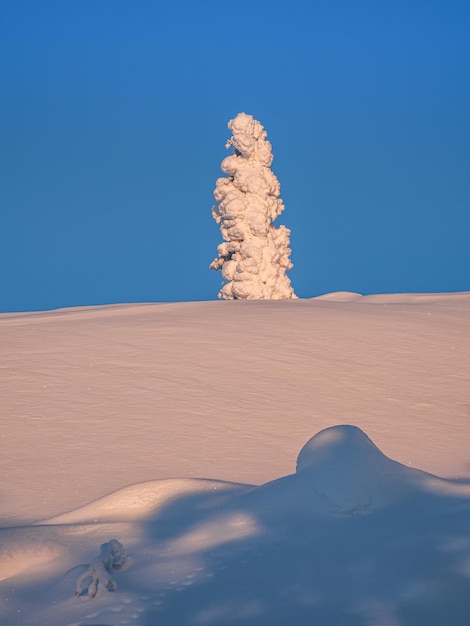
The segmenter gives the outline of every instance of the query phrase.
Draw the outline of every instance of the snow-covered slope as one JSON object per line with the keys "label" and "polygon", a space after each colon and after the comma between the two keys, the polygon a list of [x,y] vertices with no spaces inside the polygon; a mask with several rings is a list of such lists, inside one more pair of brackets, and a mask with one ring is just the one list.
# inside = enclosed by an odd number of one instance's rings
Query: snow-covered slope
{"label": "snow-covered slope", "polygon": [[0,350],[1,445],[0,466],[2,507],[0,524],[37,519],[68,511],[129,484],[162,478],[199,477],[258,484],[292,472],[298,449],[316,432],[333,424],[350,423],[362,428],[385,453],[401,462],[444,476],[469,476],[470,294],[437,296],[384,296],[386,303],[371,302],[369,297],[352,302],[309,300],[271,302],[211,302],[95,307],[26,314],[0,315]]}
{"label": "snow-covered slope", "polygon": [[[470,486],[438,478],[388,459],[357,426],[341,425],[321,431],[302,448],[297,460],[297,472],[259,487],[190,479],[156,481],[128,487],[77,510],[32,526],[1,530],[0,593],[5,624],[185,624],[340,624],[463,624],[470,611],[468,588],[470,573]],[[89,599],[86,593],[73,598],[74,584],[98,550],[98,546],[114,537],[124,544],[129,556],[124,568],[113,576],[119,589],[109,594],[99,580],[97,597]]]}
{"label": "snow-covered slope", "polygon": [[[0,359],[1,435],[0,624],[14,625],[221,624],[309,624],[467,626],[470,613],[470,419],[470,293],[363,297],[344,293],[316,299],[269,302],[220,302],[100,307],[0,316]],[[130,559],[113,577],[119,586],[115,594],[100,590],[96,598],[74,597],[76,580],[99,553],[99,545],[114,538],[123,543]]]}

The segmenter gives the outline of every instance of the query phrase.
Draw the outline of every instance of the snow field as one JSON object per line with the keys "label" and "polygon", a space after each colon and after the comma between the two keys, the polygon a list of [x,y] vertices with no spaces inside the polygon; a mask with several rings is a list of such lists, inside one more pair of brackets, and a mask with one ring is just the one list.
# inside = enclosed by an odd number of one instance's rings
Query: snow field
{"label": "snow field", "polygon": [[[334,294],[308,301],[194,303],[86,308],[37,314],[0,315],[2,424],[1,436],[0,623],[10,626],[33,624],[53,626],[234,624],[253,625],[309,624],[466,626],[470,612],[470,479],[468,397],[470,374],[470,294],[375,296]],[[99,552],[100,545],[114,538],[122,543],[130,559],[114,574],[116,592],[99,587],[95,599],[74,596],[76,582]]]}

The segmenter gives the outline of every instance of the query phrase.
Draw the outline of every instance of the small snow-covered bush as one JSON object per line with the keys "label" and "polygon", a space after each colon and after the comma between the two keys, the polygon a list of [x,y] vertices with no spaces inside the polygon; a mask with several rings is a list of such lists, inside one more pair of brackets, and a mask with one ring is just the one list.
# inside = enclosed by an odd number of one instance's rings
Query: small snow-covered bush
{"label": "small snow-covered bush", "polygon": [[126,562],[128,558],[123,546],[116,538],[100,545],[100,555],[93,560],[82,575],[78,579],[76,585],[76,597],[80,596],[84,590],[88,590],[88,597],[91,599],[95,597],[99,587],[108,591],[115,591],[117,587],[115,582],[110,575],[113,570],[119,570]]}
{"label": "small snow-covered bush", "polygon": [[210,269],[221,270],[225,283],[219,293],[219,299],[287,299],[296,297],[286,273],[293,266],[289,258],[290,230],[284,226],[275,227],[273,221],[284,211],[284,205],[280,197],[280,183],[270,168],[273,158],[270,142],[266,138],[267,134],[262,125],[250,115],[240,113],[227,124],[233,135],[226,144],[227,149],[233,145],[234,153],[223,160],[221,168],[228,176],[217,179],[214,196],[217,203],[212,210],[213,217],[220,227],[224,242],[218,246],[218,257],[211,263]]}

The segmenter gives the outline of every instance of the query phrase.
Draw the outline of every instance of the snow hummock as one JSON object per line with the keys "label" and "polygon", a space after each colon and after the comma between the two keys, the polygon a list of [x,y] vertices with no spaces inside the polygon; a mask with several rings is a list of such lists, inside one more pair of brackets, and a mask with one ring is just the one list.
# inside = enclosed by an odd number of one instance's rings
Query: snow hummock
{"label": "snow hummock", "polygon": [[332,508],[341,511],[364,511],[373,506],[388,496],[393,479],[401,479],[401,466],[388,459],[373,443],[361,429],[351,425],[340,425],[323,430],[308,441],[299,453],[297,460],[297,475],[309,483],[312,488],[329,502]]}
{"label": "snow hummock", "polygon": [[309,440],[301,450],[297,459],[297,476],[307,483],[321,497],[325,499],[332,511],[344,514],[363,513],[386,505],[415,493],[419,484],[426,489],[430,482],[436,487],[441,484],[440,480],[426,473],[403,465],[386,457],[360,428],[352,425],[340,425],[324,429]]}
{"label": "snow hummock", "polygon": [[295,298],[294,293],[286,273],[293,265],[290,260],[290,230],[284,226],[275,227],[273,223],[285,209],[280,197],[280,183],[270,168],[273,158],[271,144],[266,138],[267,134],[262,125],[250,115],[240,113],[227,124],[233,135],[225,147],[234,147],[234,154],[225,158],[220,167],[229,176],[217,179],[214,195],[217,202],[212,211],[215,221],[219,224],[224,242],[218,246],[218,256],[210,265],[210,269],[221,270],[225,283],[219,293],[219,297],[227,300],[238,299],[253,300]]}

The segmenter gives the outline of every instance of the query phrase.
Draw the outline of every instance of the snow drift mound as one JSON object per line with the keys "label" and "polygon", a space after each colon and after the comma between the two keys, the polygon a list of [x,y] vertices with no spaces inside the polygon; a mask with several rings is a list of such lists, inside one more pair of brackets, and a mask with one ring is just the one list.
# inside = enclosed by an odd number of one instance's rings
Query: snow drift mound
{"label": "snow drift mound", "polygon": [[251,488],[250,485],[207,479],[186,478],[149,481],[128,486],[72,511],[44,520],[41,524],[75,524],[126,522],[146,519],[160,515],[175,502],[186,497],[208,494],[212,500],[222,500],[229,497],[233,493]]}
{"label": "snow drift mound", "polygon": [[297,459],[296,477],[310,486],[316,494],[327,500],[333,511],[348,514],[366,512],[372,508],[394,501],[397,496],[402,497],[415,490],[417,481],[426,474],[415,469],[406,467],[384,455],[362,430],[352,425],[339,425],[322,430],[309,440],[301,450]]}
{"label": "snow drift mound", "polygon": [[389,460],[360,428],[352,425],[340,425],[327,428],[314,435],[302,448],[297,458],[296,473],[303,472],[313,469],[318,470],[321,465],[323,471],[334,471],[338,470],[349,473],[354,470],[359,471],[366,469],[364,465],[368,463],[376,464]]}

